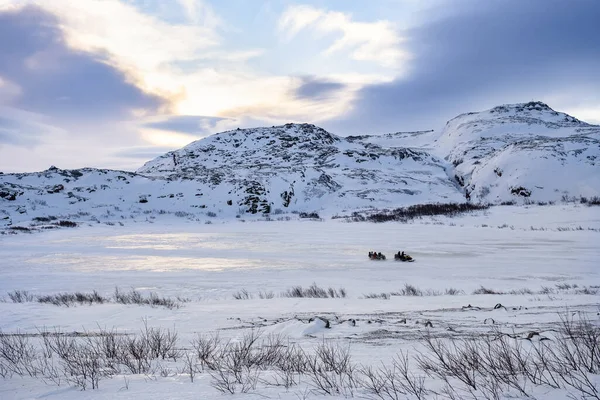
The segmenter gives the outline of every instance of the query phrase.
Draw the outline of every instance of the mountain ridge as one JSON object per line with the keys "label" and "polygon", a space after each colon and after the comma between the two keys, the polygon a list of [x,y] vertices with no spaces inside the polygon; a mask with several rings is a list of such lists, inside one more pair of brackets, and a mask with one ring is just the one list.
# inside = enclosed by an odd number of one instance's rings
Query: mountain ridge
{"label": "mountain ridge", "polygon": [[149,212],[175,213],[197,219],[209,214],[232,218],[246,214],[323,211],[330,213],[397,207],[430,202],[476,202],[496,204],[508,201],[523,203],[538,201],[558,201],[566,197],[600,196],[600,126],[592,125],[555,110],[540,101],[499,106],[479,112],[462,114],[452,119],[439,131],[400,132],[383,135],[337,136],[313,124],[288,124],[270,127],[231,130],[212,135],[148,161],[135,172],[88,168],[76,170],[62,170],[54,167],[37,173],[0,174],[0,220],[7,224],[52,215],[76,216],[93,220],[120,220],[141,218]]}

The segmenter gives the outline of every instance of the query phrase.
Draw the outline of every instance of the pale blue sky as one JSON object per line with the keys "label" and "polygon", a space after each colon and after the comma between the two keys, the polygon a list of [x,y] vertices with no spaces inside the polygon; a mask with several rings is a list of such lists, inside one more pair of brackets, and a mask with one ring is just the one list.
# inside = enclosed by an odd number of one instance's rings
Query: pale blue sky
{"label": "pale blue sky", "polygon": [[184,145],[209,134],[228,129],[298,122],[314,123],[341,135],[439,128],[455,114],[489,108],[498,104],[539,100],[589,122],[600,123],[600,46],[599,1],[517,0],[493,1],[463,0],[301,0],[170,0],[0,0],[0,172],[45,170],[52,164],[66,169],[86,166],[134,169],[153,156]]}

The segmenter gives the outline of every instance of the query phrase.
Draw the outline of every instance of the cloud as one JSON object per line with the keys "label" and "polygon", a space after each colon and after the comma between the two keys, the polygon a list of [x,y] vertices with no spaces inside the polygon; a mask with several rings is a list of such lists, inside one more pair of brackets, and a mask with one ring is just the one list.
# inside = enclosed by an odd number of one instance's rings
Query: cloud
{"label": "cloud", "polygon": [[193,134],[206,134],[217,125],[219,121],[227,120],[228,118],[199,116],[182,115],[180,116],[171,116],[155,121],[145,123],[143,126],[154,129]]}
{"label": "cloud", "polygon": [[160,156],[174,149],[171,147],[147,146],[139,146],[137,147],[131,147],[124,149],[119,150],[114,152],[113,155],[118,158],[123,158],[134,159],[138,162],[138,160],[148,161]]}
{"label": "cloud", "polygon": [[158,110],[164,105],[165,99],[146,93],[130,82],[124,74],[108,64],[102,57],[70,49],[66,44],[56,18],[35,7],[26,7],[12,11],[0,13],[0,74],[3,82],[11,82],[8,86],[10,92],[11,84],[13,94],[2,100],[3,84],[0,88],[0,101],[13,107],[51,115],[55,117],[66,117],[74,119],[90,118],[128,118],[132,109]]}
{"label": "cloud", "polygon": [[600,26],[595,19],[600,13],[600,2],[592,0],[565,2],[555,0],[487,2],[465,1],[459,5],[452,3],[428,22],[407,32],[407,47],[413,56],[410,74],[388,83],[365,86],[359,93],[351,111],[344,116],[333,119],[326,124],[330,129],[347,133],[374,132],[439,128],[449,119],[460,113],[488,108],[498,104],[529,101],[533,99],[545,101],[555,108],[567,111],[593,103],[600,113],[600,80],[596,79],[600,67],[600,55],[596,38],[600,37]]}
{"label": "cloud", "polygon": [[180,24],[170,23],[162,20],[157,16],[146,14],[128,2],[116,0],[55,0],[51,1],[39,0],[4,0],[9,4],[3,6],[0,1],[0,11],[34,6],[55,17],[59,24],[53,24],[54,28],[61,32],[68,47],[97,57],[125,75],[128,80],[144,91],[169,100],[175,104],[185,93],[184,85],[172,72],[170,66],[174,62],[194,59],[207,50],[218,45],[220,39],[215,30],[219,20],[203,1],[186,2],[198,17],[196,23]]}
{"label": "cloud", "polygon": [[38,146],[44,143],[49,137],[64,137],[66,133],[63,129],[52,125],[46,121],[43,116],[31,112],[27,112],[9,107],[4,107],[0,106],[0,144],[16,146],[29,148]]}
{"label": "cloud", "polygon": [[289,41],[305,29],[311,29],[320,35],[341,34],[324,52],[327,56],[346,51],[352,59],[360,61],[370,61],[385,67],[399,69],[409,58],[408,53],[401,48],[402,39],[390,21],[383,20],[372,22],[356,22],[349,14],[319,9],[306,5],[295,5],[287,8],[280,17],[278,24],[278,28],[284,38]]}
{"label": "cloud", "polygon": [[221,18],[217,16],[210,6],[207,5],[204,1],[198,0],[176,0],[184,10],[188,19],[195,24],[199,24],[211,30],[216,29],[224,25],[224,23]]}
{"label": "cloud", "polygon": [[317,100],[324,99],[336,94],[346,86],[342,83],[320,79],[315,77],[304,77],[300,86],[296,89],[295,94],[297,97]]}

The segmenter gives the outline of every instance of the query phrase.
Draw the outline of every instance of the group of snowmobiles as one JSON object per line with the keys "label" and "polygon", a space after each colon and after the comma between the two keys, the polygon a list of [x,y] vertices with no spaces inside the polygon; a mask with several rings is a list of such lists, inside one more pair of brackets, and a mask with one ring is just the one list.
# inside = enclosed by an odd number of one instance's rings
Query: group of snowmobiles
{"label": "group of snowmobiles", "polygon": [[[411,256],[407,254],[403,251],[398,251],[394,256],[394,260],[396,261],[409,262],[413,262],[415,261]],[[386,256],[380,252],[370,251],[369,250],[368,256],[370,260],[386,260]]]}

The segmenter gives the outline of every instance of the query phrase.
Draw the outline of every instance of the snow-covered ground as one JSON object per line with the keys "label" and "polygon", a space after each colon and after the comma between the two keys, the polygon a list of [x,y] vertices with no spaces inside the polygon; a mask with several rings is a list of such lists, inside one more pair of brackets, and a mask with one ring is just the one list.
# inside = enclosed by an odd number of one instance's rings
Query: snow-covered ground
{"label": "snow-covered ground", "polygon": [[[327,338],[350,348],[354,362],[368,365],[388,364],[399,350],[414,351],[427,331],[435,337],[475,337],[498,329],[524,339],[532,330],[550,338],[565,313],[582,312],[598,325],[600,306],[600,207],[578,205],[538,207],[498,207],[464,216],[427,218],[407,223],[349,223],[342,220],[304,221],[264,221],[200,224],[173,218],[149,224],[118,226],[98,225],[36,233],[0,236],[0,294],[6,301],[0,303],[0,328],[3,333],[37,333],[41,330],[59,330],[66,333],[115,329],[122,333],[137,333],[146,319],[148,326],[177,330],[180,347],[187,348],[196,334],[220,332],[221,337],[238,339],[252,329],[259,328],[264,335],[279,334],[309,350]],[[157,374],[122,375],[100,381],[100,389],[82,392],[64,382],[59,387],[35,378],[14,377],[0,380],[0,398],[99,399],[126,398],[222,398],[222,394],[211,385],[212,376],[200,372],[192,384],[179,363],[168,364],[174,373],[164,377]],[[188,300],[175,309],[111,303],[65,307],[34,302],[12,303],[7,293],[24,289],[34,296],[80,291],[111,297],[117,288]],[[288,389],[261,383],[242,398],[317,398],[322,395],[307,380]],[[314,283],[323,288],[345,289],[346,297],[321,299],[281,297],[281,293],[295,286],[307,287]],[[533,387],[530,392],[540,398],[565,398],[565,391]],[[403,249],[417,260],[413,263],[394,262],[393,253]],[[387,254],[388,261],[369,261],[366,254],[370,249]],[[406,284],[413,285],[422,296],[400,295]],[[317,315],[332,322],[327,330],[319,320],[308,322]],[[472,294],[482,287],[504,294]],[[358,390],[355,397],[377,398]],[[246,293],[249,298],[241,300],[233,298]],[[386,294],[378,298],[364,298],[372,294]],[[270,292],[274,298],[259,298]],[[453,288],[458,294],[445,294]]]}

